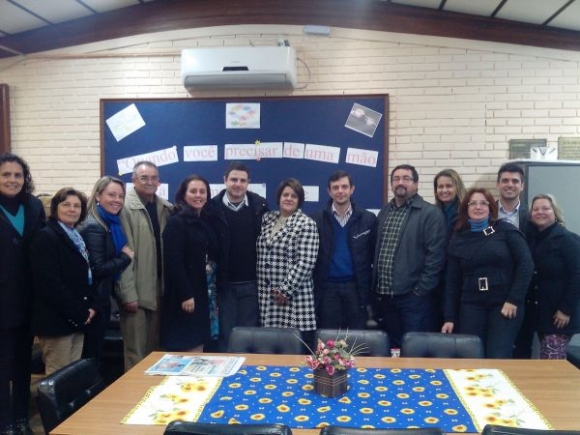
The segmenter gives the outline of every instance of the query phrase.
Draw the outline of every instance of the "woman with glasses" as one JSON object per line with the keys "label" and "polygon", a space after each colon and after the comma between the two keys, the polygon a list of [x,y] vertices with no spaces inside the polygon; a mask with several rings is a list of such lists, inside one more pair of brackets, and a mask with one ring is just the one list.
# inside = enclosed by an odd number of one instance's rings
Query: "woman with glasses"
{"label": "woman with glasses", "polygon": [[81,234],[89,251],[89,257],[92,273],[92,290],[93,296],[97,301],[97,312],[85,332],[85,338],[82,357],[100,359],[104,342],[105,333],[109,325],[111,310],[111,296],[121,274],[129,265],[134,257],[134,253],[127,244],[127,238],[122,229],[119,214],[124,206],[125,192],[125,183],[116,177],[106,176],[98,180],[94,187],[88,206],[88,217],[81,230]]}
{"label": "woman with glasses", "polygon": [[528,230],[527,239],[535,265],[535,272],[528,298],[532,301],[529,305],[532,309],[531,316],[540,339],[540,359],[566,359],[566,351],[572,336],[580,331],[580,324],[577,313],[580,296],[580,245],[578,236],[565,228],[563,214],[554,197],[548,194],[540,194],[533,198],[530,209],[531,226]]}
{"label": "woman with glasses", "polygon": [[301,331],[303,339],[309,346],[313,345],[316,326],[313,287],[313,270],[317,259],[319,244],[318,230],[314,221],[300,210],[305,198],[305,192],[300,182],[292,177],[280,183],[276,194],[279,210],[266,213],[263,217],[261,231],[257,241],[257,270],[260,316],[262,326],[271,327],[296,328]]}
{"label": "woman with glasses", "polygon": [[484,344],[486,358],[511,358],[513,345],[523,318],[523,303],[533,272],[533,262],[523,234],[512,224],[503,220],[497,220],[497,204],[492,195],[485,188],[471,188],[460,203],[458,218],[448,249],[444,317],[443,333],[457,332],[479,336]]}

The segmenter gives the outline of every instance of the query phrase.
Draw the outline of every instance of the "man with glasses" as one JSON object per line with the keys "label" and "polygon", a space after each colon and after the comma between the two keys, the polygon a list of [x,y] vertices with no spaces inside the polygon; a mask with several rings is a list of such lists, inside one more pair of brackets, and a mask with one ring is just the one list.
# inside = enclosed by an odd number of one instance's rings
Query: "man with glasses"
{"label": "man with glasses", "polygon": [[403,335],[407,332],[418,331],[428,331],[431,325],[432,306],[431,293],[439,283],[445,262],[445,250],[447,239],[447,230],[444,216],[438,208],[426,202],[418,193],[418,173],[413,166],[405,164],[394,168],[390,176],[393,199],[383,207],[378,216],[378,230],[373,273],[373,280],[376,291],[375,311],[380,320],[381,327],[388,333],[393,348],[400,348]]}
{"label": "man with glasses", "polygon": [[172,207],[170,203],[156,194],[160,182],[158,169],[155,164],[147,161],[142,161],[135,164],[132,179],[135,188],[127,192],[124,208],[121,213],[122,225],[130,247],[134,250],[135,256],[131,266],[122,274],[117,294],[120,304],[120,324],[124,345],[125,370],[127,371],[159,346],[159,315],[162,290],[162,259],[161,234],[164,229]]}

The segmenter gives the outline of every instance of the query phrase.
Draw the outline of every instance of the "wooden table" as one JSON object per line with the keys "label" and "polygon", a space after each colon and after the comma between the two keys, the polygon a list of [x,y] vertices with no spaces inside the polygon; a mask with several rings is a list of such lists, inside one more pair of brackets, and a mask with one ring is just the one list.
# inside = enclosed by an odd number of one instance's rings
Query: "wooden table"
{"label": "wooden table", "polygon": [[[531,401],[556,429],[567,430],[580,430],[580,371],[566,361],[514,360],[487,360],[399,358],[356,357],[358,367],[419,368],[459,369],[464,368],[491,368],[503,370],[524,395]],[[144,371],[154,364],[164,353],[154,352],[110,386],[88,404],[52,431],[51,435],[163,435],[164,426],[148,425],[123,425],[119,422],[139,402],[150,387],[159,384],[164,377],[144,375]],[[246,354],[246,365],[264,365],[299,366],[304,364],[305,355],[256,355]],[[292,429],[296,435],[317,435],[320,430],[312,429],[306,430]]]}

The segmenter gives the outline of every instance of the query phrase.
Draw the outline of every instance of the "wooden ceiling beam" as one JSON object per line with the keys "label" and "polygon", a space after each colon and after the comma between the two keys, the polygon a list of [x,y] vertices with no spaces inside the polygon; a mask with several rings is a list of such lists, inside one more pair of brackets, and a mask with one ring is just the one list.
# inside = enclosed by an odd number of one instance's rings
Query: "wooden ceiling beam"
{"label": "wooden ceiling beam", "polygon": [[160,0],[96,15],[0,38],[0,57],[15,56],[10,51],[2,51],[1,46],[20,53],[27,54],[94,42],[142,34],[181,29],[245,24],[254,25],[266,24],[299,25],[313,24],[334,27],[447,37],[518,44],[532,46],[580,51],[580,31],[575,31],[480,16],[403,5],[380,1],[358,0],[245,0],[241,2],[237,0],[170,0],[164,1]]}

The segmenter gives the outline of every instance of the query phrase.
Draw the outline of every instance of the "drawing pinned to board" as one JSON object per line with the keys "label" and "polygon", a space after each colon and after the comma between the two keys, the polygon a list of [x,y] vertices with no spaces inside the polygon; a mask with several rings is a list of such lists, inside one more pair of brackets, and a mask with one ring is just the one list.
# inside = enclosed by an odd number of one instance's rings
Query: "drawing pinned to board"
{"label": "drawing pinned to board", "polygon": [[226,103],[226,129],[260,129],[260,103]]}
{"label": "drawing pinned to board", "polygon": [[120,141],[142,127],[146,125],[135,104],[132,104],[108,118],[106,122],[117,142]]}
{"label": "drawing pinned to board", "polygon": [[355,102],[352,107],[346,122],[345,127],[358,132],[369,137],[373,137],[382,117],[382,114]]}

